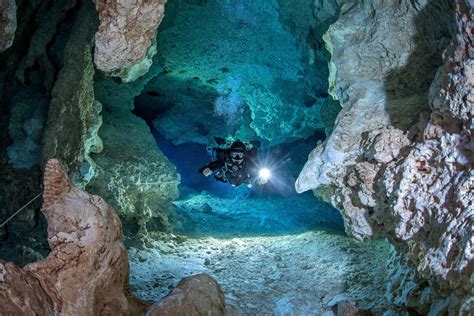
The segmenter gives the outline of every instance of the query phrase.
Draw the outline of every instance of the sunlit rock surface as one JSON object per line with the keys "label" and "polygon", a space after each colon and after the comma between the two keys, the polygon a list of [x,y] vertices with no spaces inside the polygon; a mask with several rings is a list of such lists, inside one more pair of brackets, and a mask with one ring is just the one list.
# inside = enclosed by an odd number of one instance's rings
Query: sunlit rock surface
{"label": "sunlit rock surface", "polygon": [[137,100],[137,104],[158,116],[153,124],[161,134],[177,144],[191,141],[206,144],[216,136],[233,135],[242,139],[261,139],[266,142],[279,143],[309,137],[316,129],[325,129],[320,110],[327,98],[327,52],[323,49],[320,31],[336,13],[334,6],[326,10],[326,6],[314,8],[313,1],[299,1],[297,8],[285,1],[186,1],[178,0],[169,3],[166,8],[167,16],[160,27],[158,37],[158,63],[164,67],[163,71],[148,83],[143,94]]}
{"label": "sunlit rock surface", "polygon": [[6,50],[12,45],[14,38],[17,25],[17,8],[15,0],[4,0],[0,5],[0,27],[1,31],[0,40],[0,53]]}
{"label": "sunlit rock surface", "polygon": [[[135,82],[126,85],[133,88],[120,90],[121,85],[108,78],[97,76],[96,81],[96,94],[104,108],[103,123],[98,134],[104,142],[104,150],[99,154],[92,156],[97,164],[97,176],[89,183],[88,190],[104,197],[116,208],[126,227],[126,235],[134,235],[139,231],[144,234],[150,231],[165,231],[170,229],[168,214],[171,209],[170,202],[177,198],[179,194],[178,188],[180,177],[175,168],[162,153],[156,145],[155,140],[145,122],[141,119],[132,114],[133,98],[141,90],[146,79],[141,78]],[[123,93],[114,93],[119,90]]]}
{"label": "sunlit rock surface", "polygon": [[411,295],[408,284],[393,287],[400,304],[416,307],[421,312],[457,314],[460,310],[468,314],[472,312],[472,281],[473,265],[472,230],[474,210],[473,205],[473,151],[471,138],[473,109],[472,98],[473,69],[472,56],[472,3],[458,0],[456,12],[458,34],[453,39],[454,43],[443,54],[444,65],[435,73],[436,65],[441,64],[441,53],[447,46],[455,18],[450,1],[428,2],[395,1],[387,2],[368,1],[357,6],[345,1],[341,9],[341,17],[329,30],[327,40],[332,49],[334,76],[334,94],[341,100],[343,107],[330,138],[312,152],[296,183],[299,192],[315,188],[317,193],[327,191],[333,192],[332,204],[341,210],[349,234],[360,240],[385,233],[409,255],[408,271],[414,267],[418,272],[417,280],[423,279],[430,283],[429,295]]}
{"label": "sunlit rock surface", "polygon": [[94,61],[98,69],[114,76],[121,77],[123,81],[128,82],[133,81],[147,72],[152,63],[152,58],[156,52],[156,47],[155,38],[157,29],[164,15],[164,8],[166,0],[141,1],[136,0],[128,1],[124,0],[118,1],[94,0],[99,15],[100,25],[95,37],[95,48]]}
{"label": "sunlit rock surface", "polygon": [[128,280],[128,270],[127,253],[122,242],[122,228],[119,218],[102,198],[92,195],[73,187],[64,169],[57,160],[50,160],[45,168],[43,212],[48,220],[48,240],[52,251],[46,259],[28,265],[21,269],[0,259],[0,298],[3,314],[25,314],[33,312],[40,315],[51,314],[89,315],[100,314],[123,314],[144,312],[146,305],[130,296],[127,290]]}
{"label": "sunlit rock surface", "polygon": [[102,142],[96,134],[102,122],[100,115],[101,105],[94,99],[93,83],[94,69],[92,59],[93,36],[95,29],[95,19],[92,5],[84,4],[79,13],[64,52],[65,59],[63,67],[59,73],[52,91],[52,98],[49,108],[48,118],[43,137],[42,159],[46,161],[51,158],[59,158],[66,163],[71,175],[72,180],[76,185],[84,187],[94,175],[95,164],[90,157],[90,152],[100,152],[102,148]]}

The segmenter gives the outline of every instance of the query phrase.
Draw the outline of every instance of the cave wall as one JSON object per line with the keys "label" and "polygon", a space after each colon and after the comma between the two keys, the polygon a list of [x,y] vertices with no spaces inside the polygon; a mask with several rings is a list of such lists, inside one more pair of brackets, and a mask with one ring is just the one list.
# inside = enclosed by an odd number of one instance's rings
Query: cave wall
{"label": "cave wall", "polygon": [[471,277],[473,270],[472,243],[473,193],[472,103],[472,6],[466,1],[458,1],[454,10],[452,1],[366,1],[359,3],[352,1],[339,1],[341,12],[339,20],[331,26],[325,37],[332,56],[331,65],[331,93],[339,99],[343,107],[337,118],[334,130],[328,140],[313,150],[296,183],[298,192],[314,189],[316,195],[332,203],[343,215],[347,233],[359,240],[381,236],[388,236],[397,249],[398,255],[394,255],[391,264],[399,270],[393,273],[388,295],[400,304],[416,308],[422,313],[442,313],[457,314],[459,310],[472,311]]}
{"label": "cave wall", "polygon": [[93,6],[87,2],[81,6],[64,51],[64,59],[63,66],[56,78],[51,94],[48,116],[43,136],[42,149],[42,158],[44,162],[52,158],[57,158],[66,163],[73,182],[78,186],[84,188],[94,175],[95,164],[90,157],[90,152],[101,152],[103,143],[96,133],[102,124],[102,119],[99,114],[102,106],[95,100],[93,88],[94,69],[92,53],[94,34],[98,24]]}
{"label": "cave wall", "polygon": [[103,123],[99,131],[99,135],[104,143],[104,150],[98,154],[94,154],[93,158],[97,164],[97,174],[88,185],[88,190],[107,199],[117,211],[124,222],[127,235],[138,233],[145,234],[152,231],[170,231],[172,226],[168,216],[174,211],[170,203],[179,196],[180,176],[177,172],[175,167],[164,155],[156,145],[155,140],[146,123],[132,113],[134,97],[139,94],[144,85],[154,73],[153,71],[132,83],[120,83],[108,77],[101,75],[96,76],[95,86],[96,96],[103,106]]}
{"label": "cave wall", "polygon": [[[12,213],[40,191],[40,169],[49,158],[59,158],[65,165],[75,185],[106,196],[128,225],[135,227],[126,233],[169,230],[171,226],[166,213],[172,210],[169,203],[178,196],[179,176],[174,167],[157,148],[146,123],[132,114],[134,97],[140,93],[146,83],[159,71],[159,67],[147,72],[153,55],[147,52],[155,50],[153,43],[157,28],[163,16],[164,1],[113,4],[98,1],[94,4],[88,1],[18,1],[5,3],[1,16],[11,17],[19,15],[14,43],[1,55],[2,111],[1,132],[2,138],[1,175],[10,185],[1,187],[0,200],[2,219]],[[37,203],[10,223],[9,227],[23,227],[19,232],[38,226],[39,208]],[[125,23],[130,34],[117,33],[113,30]],[[112,80],[99,69],[124,78]],[[121,43],[125,46],[120,53],[114,50]],[[12,235],[1,229],[2,239]],[[141,78],[128,85],[124,81],[133,80],[133,76]],[[1,23],[7,22],[13,25],[15,21],[2,18]],[[110,54],[114,55],[119,59],[110,59]],[[105,148],[101,136],[106,138]],[[130,42],[122,43],[124,37]]]}
{"label": "cave wall", "polygon": [[17,21],[16,16],[17,11],[16,0],[7,0],[2,2],[0,5],[0,28],[2,32],[0,36],[0,53],[6,50],[12,45],[14,38],[17,25]]}
{"label": "cave wall", "polygon": [[[0,110],[1,114],[0,127],[0,175],[4,185],[0,186],[0,216],[6,218],[21,207],[41,191],[41,175],[40,164],[42,149],[43,133],[47,118],[51,93],[57,74],[62,67],[64,51],[71,28],[74,23],[74,16],[77,12],[76,1],[27,1],[17,0],[16,5],[16,28],[14,40],[9,48],[0,55]],[[47,252],[50,247],[44,247],[43,221],[39,213],[40,204],[36,201],[30,205],[7,226],[0,229],[0,238],[15,240],[14,244],[23,260],[27,262],[42,256],[37,251],[33,251],[31,247]]]}

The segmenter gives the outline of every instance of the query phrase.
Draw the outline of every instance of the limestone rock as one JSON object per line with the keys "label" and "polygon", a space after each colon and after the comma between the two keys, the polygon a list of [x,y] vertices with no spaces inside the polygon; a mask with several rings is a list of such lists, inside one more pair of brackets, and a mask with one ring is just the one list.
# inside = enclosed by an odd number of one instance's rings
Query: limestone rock
{"label": "limestone rock", "polygon": [[[179,196],[178,186],[181,180],[175,168],[166,158],[157,147],[153,138],[145,123],[129,111],[124,110],[114,107],[114,112],[104,116],[104,123],[99,134],[104,141],[104,150],[102,154],[94,156],[97,166],[97,176],[91,182],[88,188],[94,192],[99,193],[112,203],[117,209],[125,224],[138,224],[142,233],[153,230],[166,231],[170,229],[170,224],[167,217],[171,202]],[[152,226],[155,221],[157,227]]]}
{"label": "limestone rock", "polygon": [[200,274],[182,279],[169,295],[164,298],[150,307],[146,314],[147,316],[162,315],[224,315],[225,311],[225,307],[224,294],[216,281],[211,277],[205,274]]}
{"label": "limestone rock", "polygon": [[147,72],[152,63],[151,59],[156,52],[156,47],[155,38],[157,29],[163,18],[166,0],[162,0],[140,1],[136,0],[128,1],[124,0],[118,1],[95,0],[96,8],[99,14],[100,24],[99,28],[95,36],[95,48],[94,61],[98,69],[114,76],[121,77],[123,81],[128,82],[133,81]]}
{"label": "limestone rock", "polygon": [[65,162],[75,185],[84,187],[94,175],[95,164],[90,157],[90,152],[100,152],[102,148],[102,142],[96,134],[102,122],[100,117],[101,105],[94,98],[93,83],[94,69],[92,61],[92,50],[95,20],[92,5],[84,4],[81,8],[64,52],[65,58],[64,66],[59,73],[52,92],[52,98],[49,109],[48,119],[43,138],[42,158],[44,162],[51,158],[58,158]]}
{"label": "limestone rock", "polygon": [[122,241],[122,230],[120,220],[111,207],[100,196],[93,196],[72,186],[64,169],[57,160],[50,160],[46,166],[44,179],[45,189],[45,198],[43,212],[48,222],[48,241],[51,247],[51,252],[47,258],[41,261],[29,264],[21,269],[12,264],[0,260],[0,300],[5,314],[22,314],[33,311],[37,314],[81,314],[85,315],[106,314],[121,314],[136,313],[145,309],[145,305],[128,295],[128,264],[127,253]]}
{"label": "limestone rock", "polygon": [[457,1],[456,14],[458,31],[454,44],[446,49],[443,56],[444,64],[435,74],[436,65],[441,63],[439,57],[451,37],[448,31],[452,29],[452,4],[448,1],[431,2],[393,1],[356,3],[352,1],[341,1],[341,18],[330,28],[327,40],[332,49],[334,77],[333,93],[342,103],[343,109],[337,119],[333,133],[326,142],[313,150],[296,183],[299,192],[320,187],[333,189],[332,204],[340,210],[345,221],[347,233],[360,240],[381,235],[388,236],[397,247],[408,256],[411,263],[404,266],[429,284],[429,295],[424,291],[422,296],[404,288],[409,282],[391,288],[407,293],[403,301],[422,312],[456,314],[471,307],[473,262],[472,228],[474,211],[472,126],[473,108],[472,17],[473,7],[470,1]]}
{"label": "limestone rock", "polygon": [[[110,78],[102,78],[96,81],[97,96],[104,106],[103,124],[99,132],[100,137],[104,143],[104,150],[99,154],[94,154],[93,158],[97,165],[97,173],[87,187],[91,192],[101,195],[116,208],[124,223],[125,231],[127,236],[135,235],[139,231],[144,234],[149,231],[166,231],[171,229],[167,214],[172,211],[171,202],[179,196],[178,186],[181,180],[175,168],[168,160],[159,149],[146,123],[131,112],[133,105],[133,97],[140,92],[146,81],[143,77],[135,82],[126,84],[129,89],[120,89],[121,84],[114,83]],[[114,93],[116,88],[124,94]]]}
{"label": "limestone rock", "polygon": [[12,44],[14,39],[17,25],[16,15],[17,8],[15,0],[5,0],[0,3],[0,27],[1,31],[0,40],[0,53],[4,51],[9,48]]}

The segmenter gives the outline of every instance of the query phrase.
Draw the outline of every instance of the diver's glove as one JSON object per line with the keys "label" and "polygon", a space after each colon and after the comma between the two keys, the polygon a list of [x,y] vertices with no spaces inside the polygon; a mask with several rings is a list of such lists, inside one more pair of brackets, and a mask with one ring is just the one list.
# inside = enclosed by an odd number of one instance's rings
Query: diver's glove
{"label": "diver's glove", "polygon": [[207,177],[211,175],[212,174],[212,170],[209,168],[205,168],[202,172],[203,175]]}
{"label": "diver's glove", "polygon": [[258,185],[263,185],[267,183],[268,182],[268,178],[265,178],[259,177],[257,181]]}

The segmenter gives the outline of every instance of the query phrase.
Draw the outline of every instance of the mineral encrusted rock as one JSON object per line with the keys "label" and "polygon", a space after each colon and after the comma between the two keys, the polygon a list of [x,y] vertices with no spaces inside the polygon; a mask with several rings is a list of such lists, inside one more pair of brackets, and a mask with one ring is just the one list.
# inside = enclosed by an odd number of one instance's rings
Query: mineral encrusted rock
{"label": "mineral encrusted rock", "polygon": [[224,294],[216,281],[208,275],[204,274],[200,274],[182,279],[169,295],[164,298],[150,307],[146,314],[147,316],[170,315],[224,315],[225,311],[225,307]]}
{"label": "mineral encrusted rock", "polygon": [[0,3],[0,53],[4,51],[9,48],[12,44],[14,39],[17,25],[16,14],[17,8],[15,0],[5,0]]}
{"label": "mineral encrusted rock", "polygon": [[[134,84],[143,78],[128,84],[133,88],[120,90],[120,85],[115,83],[109,76],[96,81],[97,98],[103,103],[104,110],[103,123],[98,134],[104,143],[104,150],[99,154],[94,154],[93,158],[97,165],[97,176],[92,179],[88,186],[88,190],[105,198],[118,212],[125,226],[125,232],[127,236],[134,235],[139,231],[143,234],[153,231],[170,231],[171,225],[167,216],[171,210],[171,201],[175,200],[179,194],[178,186],[180,182],[180,177],[175,168],[159,149],[146,123],[132,113],[134,94],[133,89],[140,90],[142,86]],[[134,226],[138,228],[130,231],[127,228]],[[115,93],[117,88],[121,93]]]}
{"label": "mineral encrusted rock", "polygon": [[134,0],[130,1],[126,0],[115,1],[105,0],[95,0],[96,9],[99,13],[100,25],[95,37],[95,48],[94,61],[98,69],[114,76],[121,77],[123,81],[128,82],[133,81],[147,72],[152,63],[151,59],[156,52],[156,47],[155,38],[157,29],[163,18],[166,0],[152,0],[144,1]]}
{"label": "mineral encrusted rock", "polygon": [[74,184],[83,188],[95,174],[95,163],[90,157],[91,152],[99,153],[102,149],[102,142],[97,135],[98,130],[102,123],[100,115],[101,105],[94,98],[93,82],[94,70],[92,59],[92,52],[93,38],[96,24],[92,5],[85,3],[79,12],[64,53],[64,65],[59,73],[52,92],[52,98],[49,108],[48,118],[43,138],[42,158],[44,162],[53,157],[61,159],[67,166]]}
{"label": "mineral encrusted rock", "polygon": [[[298,192],[316,188],[316,193],[331,192],[331,203],[341,211],[348,234],[360,240],[380,235],[388,236],[401,252],[409,255],[405,275],[418,280],[425,280],[429,286],[429,295],[420,295],[403,288],[414,283],[406,282],[399,286],[392,286],[399,304],[415,307],[422,313],[458,315],[459,311],[472,313],[472,275],[474,268],[473,248],[474,184],[472,132],[474,71],[472,25],[473,8],[471,1],[457,1],[455,19],[450,1],[437,1],[436,5],[428,1],[368,1],[358,4],[353,1],[341,1],[341,18],[330,28],[326,38],[332,52],[333,86],[332,92],[341,102],[343,109],[337,119],[332,135],[312,152],[296,183]],[[458,34],[453,38],[450,33],[457,20]],[[448,41],[452,39],[455,43],[448,47]],[[445,62],[435,73],[436,66]]]}
{"label": "mineral encrusted rock", "polygon": [[[122,242],[123,237],[120,219],[115,212],[101,197],[93,195],[74,187],[61,163],[55,159],[50,159],[45,167],[43,203],[42,210],[48,223],[48,241],[51,248],[50,254],[43,260],[29,264],[22,268],[0,259],[0,299],[1,313],[7,315],[143,315],[148,305],[130,294],[128,280],[129,273],[127,252]],[[146,315],[159,315],[176,314],[223,315],[225,310],[224,295],[216,281],[208,275],[200,274],[183,279],[167,297],[150,308]]]}
{"label": "mineral encrusted rock", "polygon": [[72,315],[132,314],[144,311],[147,306],[128,294],[128,262],[127,253],[122,241],[122,229],[120,221],[113,209],[100,197],[91,195],[73,186],[59,161],[52,159],[45,166],[43,212],[48,222],[48,241],[51,247],[51,252],[47,258],[41,261],[29,264],[21,269],[0,259],[0,305],[4,314],[15,315],[33,313],[41,315],[49,315],[53,314]]}

